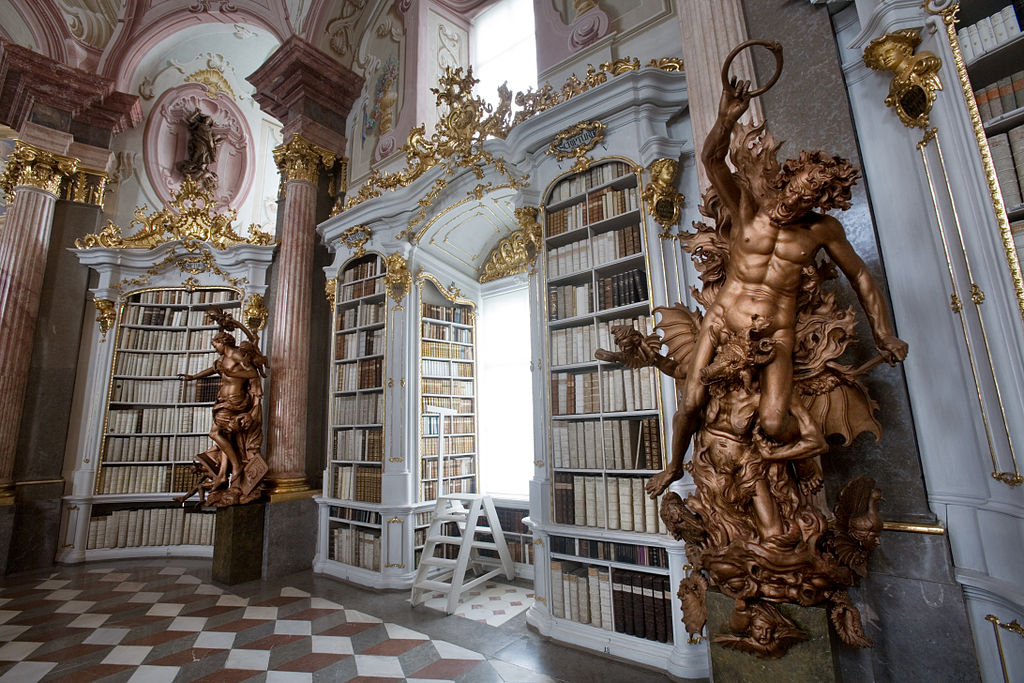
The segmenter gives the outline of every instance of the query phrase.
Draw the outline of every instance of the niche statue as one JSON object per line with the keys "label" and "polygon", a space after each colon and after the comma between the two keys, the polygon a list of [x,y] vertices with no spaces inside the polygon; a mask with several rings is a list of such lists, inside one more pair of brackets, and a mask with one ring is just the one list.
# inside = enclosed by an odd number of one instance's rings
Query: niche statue
{"label": "niche statue", "polygon": [[[208,314],[208,321],[217,323],[220,329],[210,342],[218,355],[212,366],[194,375],[179,374],[186,381],[219,375],[219,379],[210,437],[215,444],[195,457],[192,463],[200,482],[190,491],[178,499],[181,503],[194,494],[199,493],[199,503],[219,507],[248,503],[261,497],[259,485],[269,468],[260,454],[262,439],[262,378],[266,377],[267,359],[258,348],[258,338],[249,328],[218,308],[212,308]],[[241,329],[248,339],[237,344],[231,331]]]}
{"label": "niche statue", "polygon": [[[729,633],[713,634],[714,641],[767,658],[779,657],[807,635],[774,605],[785,602],[807,606],[828,602],[833,625],[846,644],[869,647],[858,613],[844,589],[866,574],[867,554],[877,546],[882,525],[877,508],[880,495],[871,478],[861,477],[848,484],[840,494],[832,526],[820,504],[823,479],[818,457],[828,451],[826,436],[840,435],[845,443],[866,430],[881,437],[874,404],[857,377],[884,360],[891,364],[904,360],[908,346],[895,336],[881,291],[848,241],[841,224],[826,212],[847,207],[858,171],[845,160],[820,151],[806,152],[780,165],[775,156],[778,146],[764,127],[738,123],[752,98],[772,86],[782,70],[781,45],[751,40],[732,51],[723,68],[723,90],[717,120],[703,144],[702,159],[712,186],[702,195],[701,213],[714,223],[695,222],[696,231],[681,236],[704,285],[693,293],[704,314],[679,305],[658,308],[660,334],[647,337],[628,326],[614,334],[620,351],[599,350],[596,357],[632,366],[653,365],[674,378],[681,397],[673,422],[670,464],[646,483],[647,493],[655,498],[689,469],[697,489],[684,500],[671,491],[662,500],[661,515],[672,535],[685,540],[688,561],[695,569],[679,586],[687,632],[700,635],[706,621],[705,592],[709,583],[734,600]],[[838,269],[850,282],[870,323],[878,356],[856,368],[838,360],[853,339],[854,310],[841,308],[823,284],[836,278]],[[765,45],[775,54],[777,70],[769,85],[753,93],[749,83],[728,78],[729,65],[739,51],[753,44]],[[694,458],[684,468],[684,457],[692,437]],[[726,165],[727,152],[736,171]]]}
{"label": "niche statue", "polygon": [[188,130],[187,157],[184,161],[178,163],[176,168],[186,177],[195,182],[200,189],[211,192],[216,186],[218,178],[216,173],[210,169],[210,165],[217,160],[217,147],[223,138],[214,132],[214,119],[197,108],[186,115],[184,122]]}

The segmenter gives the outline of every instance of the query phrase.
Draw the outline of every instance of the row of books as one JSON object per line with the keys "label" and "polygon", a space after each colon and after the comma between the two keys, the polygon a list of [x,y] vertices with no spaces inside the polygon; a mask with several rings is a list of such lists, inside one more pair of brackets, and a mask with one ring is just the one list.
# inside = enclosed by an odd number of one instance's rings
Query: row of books
{"label": "row of books", "polygon": [[[517,538],[508,538],[506,535],[506,543],[513,563],[532,564],[534,555],[531,540],[521,540]],[[478,550],[479,556],[497,559],[500,557],[496,550],[484,548]],[[491,540],[489,536],[484,536],[483,540]]]}
{"label": "row of books", "polygon": [[216,398],[220,377],[205,377],[193,382],[183,382],[179,378],[169,379],[116,379],[112,382],[110,399],[112,402],[145,403],[178,403],[213,402]]}
{"label": "row of books", "polygon": [[[471,475],[463,478],[445,479],[421,480],[420,489],[420,500],[423,501],[435,500],[439,494],[470,493],[476,493],[476,477]],[[452,556],[456,554],[458,549],[453,547],[448,549]]]}
{"label": "row of books", "polygon": [[598,310],[602,310],[639,303],[648,299],[646,272],[642,269],[634,269],[611,276],[601,278],[597,280]]}
{"label": "row of books", "polygon": [[337,330],[346,330],[359,327],[385,323],[385,303],[381,302],[361,302],[355,306],[347,306],[340,311],[337,317]]}
{"label": "row of books", "polygon": [[213,423],[212,408],[205,406],[199,407],[177,407],[113,409],[108,412],[108,434],[160,434],[209,432]]}
{"label": "row of books", "polygon": [[549,287],[548,296],[548,311],[550,320],[559,320],[573,317],[593,312],[592,284],[589,282],[576,285],[565,285],[553,287]]}
{"label": "row of books", "polygon": [[666,549],[662,547],[605,541],[595,539],[579,538],[553,535],[549,538],[551,553],[576,556],[606,561],[652,567],[668,568],[668,555]]}
{"label": "row of books", "polygon": [[382,276],[372,279],[368,279],[342,285],[340,295],[341,299],[347,301],[376,294],[382,294],[384,291],[384,279]]}
{"label": "row of books", "polygon": [[175,327],[193,327],[214,326],[215,322],[207,318],[209,309],[199,309],[135,306],[127,306],[125,310],[122,324],[133,325]]}
{"label": "row of books", "polygon": [[451,395],[451,380],[439,378],[423,378],[421,381],[421,392],[424,394],[430,394]]}
{"label": "row of books", "polygon": [[163,289],[139,293],[132,296],[131,303],[180,305],[184,304],[202,304],[225,303],[236,299],[237,295],[232,290],[216,289],[209,290],[203,289],[190,291],[183,289]]}
{"label": "row of books", "polygon": [[[471,455],[467,456],[464,455],[460,457],[445,457],[442,472],[442,477],[447,478],[468,476],[476,473],[475,460]],[[421,462],[420,475],[422,480],[430,480],[438,478],[438,461],[436,458],[430,459],[422,458]]]}
{"label": "row of books", "polygon": [[90,519],[87,545],[88,549],[175,545],[212,545],[215,532],[215,514],[188,512],[180,508],[150,508],[131,510],[117,510],[108,515],[94,516]]}
{"label": "row of books", "polygon": [[552,278],[577,272],[641,252],[642,247],[639,224],[634,224],[626,227],[598,234],[588,239],[584,238],[568,244],[549,250],[547,255],[548,277]]}
{"label": "row of books", "polygon": [[[458,455],[471,454],[475,452],[475,435],[449,436],[445,435],[445,455]],[[437,444],[439,439],[435,436],[423,436],[422,441],[430,440]]]}
{"label": "row of books", "polygon": [[656,470],[664,468],[659,423],[657,416],[636,420],[620,420],[556,422],[552,423],[552,463],[554,468],[563,469]]}
{"label": "row of books", "polygon": [[1003,115],[1024,107],[1024,70],[1020,70],[989,85],[975,90],[974,94],[982,121],[986,123]]}
{"label": "row of books", "polygon": [[372,531],[347,525],[338,525],[331,529],[331,559],[338,562],[374,571],[380,571],[381,555],[381,537],[379,531]]}
{"label": "row of books", "polygon": [[158,330],[127,327],[122,327],[119,349],[130,350],[163,351],[187,351],[193,349],[209,349],[214,336],[218,333],[217,329],[185,330]]}
{"label": "row of books", "polygon": [[374,277],[380,273],[378,257],[373,254],[356,261],[351,262],[344,267],[341,274],[341,283],[349,283]]}
{"label": "row of books", "polygon": [[449,325],[424,320],[421,324],[421,336],[425,339],[431,339],[441,341],[453,341],[465,344],[471,344],[473,340],[473,332],[472,328],[453,327]]}
{"label": "row of books", "polygon": [[378,388],[382,386],[383,357],[360,360],[356,362],[336,365],[337,386],[336,391],[354,391],[360,389],[367,389]]}
{"label": "row of books", "polygon": [[613,330],[618,327],[628,326],[638,330],[645,336],[654,332],[653,316],[641,316],[637,318],[624,318],[587,324],[551,331],[550,360],[552,366],[557,366],[595,361],[594,354],[598,348],[614,351],[618,348],[614,340]]}
{"label": "row of books", "polygon": [[107,463],[114,462],[190,462],[194,456],[210,447],[212,443],[207,435],[195,435],[191,436],[167,436],[161,437],[153,436],[129,437],[107,436],[103,461]]}
{"label": "row of books", "polygon": [[135,466],[128,466],[105,466],[101,467],[96,489],[96,494],[154,493],[171,492],[171,466],[167,465]]}
{"label": "row of books", "polygon": [[454,344],[444,341],[423,340],[421,343],[421,357],[448,358],[463,360],[474,360],[473,346]]}
{"label": "row of books", "polygon": [[549,203],[556,203],[573,197],[593,188],[603,185],[632,172],[630,166],[624,162],[617,161],[607,163],[595,166],[582,173],[576,174],[562,180],[554,186],[549,197]]}
{"label": "row of books", "polygon": [[1022,196],[1022,188],[1024,188],[1024,124],[1014,128],[1007,133],[989,136],[988,141],[997,178],[1006,207],[1011,209],[1023,203]]}
{"label": "row of books", "polygon": [[512,508],[496,506],[495,509],[499,522],[500,526],[505,533],[520,534],[531,534],[530,530],[522,521],[529,515],[529,511],[525,509]]}
{"label": "row of books", "polygon": [[421,311],[422,317],[465,325],[471,325],[473,321],[473,313],[471,308],[466,306],[443,306],[426,303],[421,304]]}
{"label": "row of books", "polygon": [[566,415],[599,413],[601,404],[600,389],[600,379],[597,370],[588,372],[556,372],[550,374],[551,394],[551,411],[553,415]]}
{"label": "row of books", "polygon": [[958,39],[965,60],[970,61],[977,58],[1011,40],[1021,33],[1021,27],[1018,15],[1013,4],[1008,4],[999,11],[972,24],[961,28],[957,32]]}
{"label": "row of books", "polygon": [[384,413],[384,396],[381,392],[348,396],[334,396],[333,401],[333,419],[335,425],[377,425],[382,424]]}
{"label": "row of books", "polygon": [[383,433],[381,429],[348,429],[333,431],[332,460],[383,462]]}
{"label": "row of books", "polygon": [[421,372],[423,376],[444,377],[455,377],[470,378],[474,377],[474,370],[472,362],[457,362],[460,360],[469,360],[467,359],[454,359],[456,362],[450,362],[446,360],[426,359],[421,359]]}
{"label": "row of books", "polygon": [[355,521],[363,523],[380,525],[382,522],[382,517],[379,511],[366,510],[357,508],[331,506],[329,509],[329,516],[334,520],[344,520]]}
{"label": "row of books", "polygon": [[[474,403],[472,398],[464,398],[445,396],[422,396],[422,412],[426,413],[426,406],[433,406],[450,409],[454,410],[456,414],[465,415],[472,415]],[[437,420],[437,415],[426,415],[424,418],[424,425],[426,425],[426,420]],[[439,433],[439,427],[431,428],[425,426],[425,429],[432,429],[432,433]]]}
{"label": "row of books", "polygon": [[[462,415],[443,416],[434,414],[427,414],[422,416],[422,435],[427,436],[435,436],[441,433],[441,418],[444,417],[444,432],[446,436],[475,433],[475,421],[472,416]],[[426,407],[431,402],[444,397],[424,397],[424,412],[426,412]]]}
{"label": "row of books", "polygon": [[549,238],[589,226],[595,225],[603,220],[637,210],[639,206],[639,199],[635,188],[615,189],[608,187],[588,195],[585,200],[567,207],[548,213],[545,220],[546,233]]}
{"label": "row of books", "polygon": [[658,513],[660,501],[649,497],[644,490],[645,478],[616,476],[583,475],[555,472],[554,477],[555,519],[556,523],[646,533],[658,533],[664,530]]}
{"label": "row of books", "polygon": [[333,471],[333,484],[332,491],[333,497],[340,499],[376,503],[381,502],[381,468],[375,466],[335,465]]}
{"label": "row of books", "polygon": [[335,357],[340,360],[347,359],[353,359],[365,356],[376,355],[383,353],[385,339],[383,327],[375,329],[356,332],[337,334],[335,341]]}
{"label": "row of books", "polygon": [[215,352],[210,346],[197,351],[174,353],[160,353],[132,351],[125,349],[118,354],[116,368],[116,375],[176,377],[177,373],[195,374],[206,368],[210,367],[215,359]]}
{"label": "row of books", "polygon": [[625,412],[652,410],[658,409],[658,398],[657,369],[653,367],[646,367],[635,370],[624,368],[615,368],[601,367],[602,412]]}

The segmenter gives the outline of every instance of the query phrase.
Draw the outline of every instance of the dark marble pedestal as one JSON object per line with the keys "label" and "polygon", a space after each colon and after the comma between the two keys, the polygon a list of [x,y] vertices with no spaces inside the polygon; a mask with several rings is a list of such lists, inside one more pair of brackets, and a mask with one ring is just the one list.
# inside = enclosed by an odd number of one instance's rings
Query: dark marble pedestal
{"label": "dark marble pedestal", "polygon": [[232,585],[259,579],[262,575],[265,503],[255,502],[244,505],[236,505],[218,509],[216,513],[216,525],[212,576],[214,580],[225,584]]}
{"label": "dark marble pedestal", "polygon": [[7,561],[9,557],[9,549],[11,542],[15,512],[15,506],[12,504],[4,504],[0,506],[0,576],[5,576],[7,569]]}
{"label": "dark marble pedestal", "polygon": [[730,598],[717,592],[707,592],[708,615],[707,628],[711,658],[712,680],[720,682],[755,681],[766,683],[834,683],[838,681],[827,619],[827,610],[825,606],[809,607],[787,604],[778,605],[781,612],[807,633],[809,640],[797,643],[780,659],[764,659],[743,651],[726,647],[714,642],[714,636],[730,632],[728,624],[734,601]]}

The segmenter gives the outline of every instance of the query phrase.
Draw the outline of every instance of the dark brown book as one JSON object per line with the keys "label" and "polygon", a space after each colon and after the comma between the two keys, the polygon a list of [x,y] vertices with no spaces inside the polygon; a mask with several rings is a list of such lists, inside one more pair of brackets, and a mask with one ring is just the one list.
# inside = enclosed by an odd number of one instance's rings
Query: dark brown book
{"label": "dark brown book", "polygon": [[618,576],[618,580],[620,587],[620,599],[619,601],[620,609],[615,609],[613,595],[613,608],[617,614],[616,619],[618,620],[620,614],[622,621],[622,628],[621,632],[631,635],[634,633],[633,602],[633,598],[632,587],[630,581],[631,577],[631,573],[627,572],[615,572]]}
{"label": "dark brown book", "polygon": [[661,612],[660,605],[656,602],[654,586],[656,581],[661,578],[646,573],[642,578],[643,608],[644,612],[645,634],[646,639],[651,640],[659,640],[657,628],[657,614]]}
{"label": "dark brown book", "polygon": [[645,626],[644,607],[642,580],[642,576],[636,573],[631,573],[629,584],[631,593],[631,599],[630,603],[631,607],[633,626],[632,634],[640,638],[645,638],[646,634]]}
{"label": "dark brown book", "polygon": [[[661,576],[656,576],[651,578],[653,579],[653,590],[654,594],[653,607],[654,610],[656,641],[664,643],[668,642],[668,624],[671,620],[671,616],[669,613],[667,619],[665,608],[669,596],[666,592],[669,586],[669,581],[667,577]],[[669,601],[669,610],[671,609]]]}

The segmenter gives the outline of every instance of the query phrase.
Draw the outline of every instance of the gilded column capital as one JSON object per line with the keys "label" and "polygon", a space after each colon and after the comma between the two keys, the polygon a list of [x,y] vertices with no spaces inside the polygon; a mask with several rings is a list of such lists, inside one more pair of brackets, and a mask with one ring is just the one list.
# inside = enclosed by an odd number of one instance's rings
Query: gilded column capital
{"label": "gilded column capital", "polygon": [[3,173],[0,177],[0,190],[4,193],[7,203],[13,202],[16,187],[31,187],[43,190],[56,196],[64,179],[75,174],[79,163],[78,159],[53,153],[22,141],[17,141],[15,148],[11,153]]}
{"label": "gilded column capital", "polygon": [[281,145],[274,149],[274,158],[282,177],[282,184],[294,180],[301,180],[316,184],[321,169],[327,169],[333,166],[337,156],[328,150],[312,143],[300,135],[295,133],[289,142]]}

